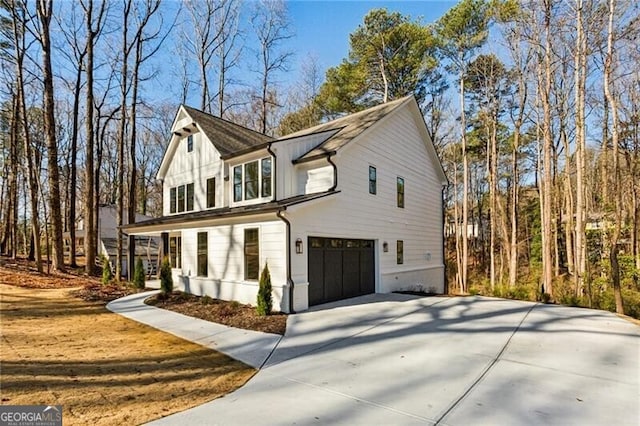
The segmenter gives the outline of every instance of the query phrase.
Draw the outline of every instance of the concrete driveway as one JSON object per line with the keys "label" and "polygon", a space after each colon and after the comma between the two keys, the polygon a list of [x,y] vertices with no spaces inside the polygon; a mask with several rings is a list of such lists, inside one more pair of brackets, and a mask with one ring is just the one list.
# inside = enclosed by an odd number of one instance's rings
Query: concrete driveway
{"label": "concrete driveway", "polygon": [[640,327],[606,312],[478,297],[454,298],[421,298],[393,294],[367,296],[327,305],[290,317],[287,333],[262,369],[242,388],[227,396],[190,410],[161,419],[156,424],[284,425],[335,424],[391,425],[420,424],[467,425],[471,424],[514,425],[525,424],[640,425]]}

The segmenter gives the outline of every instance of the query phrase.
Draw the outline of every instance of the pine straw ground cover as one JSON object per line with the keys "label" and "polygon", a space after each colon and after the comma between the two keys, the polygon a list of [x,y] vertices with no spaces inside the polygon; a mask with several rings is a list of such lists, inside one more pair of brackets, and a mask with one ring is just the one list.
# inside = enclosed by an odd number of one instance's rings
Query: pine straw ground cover
{"label": "pine straw ground cover", "polygon": [[237,302],[231,302],[214,299],[206,296],[202,297],[180,292],[174,292],[165,296],[159,294],[149,298],[144,302],[150,305],[209,321],[233,327],[283,335],[286,330],[287,314],[275,312],[266,316],[257,316],[256,308],[249,305],[244,305]]}
{"label": "pine straw ground cover", "polygon": [[109,425],[114,424],[141,424],[201,404],[230,392],[241,386],[255,373],[253,369],[222,354],[124,318],[106,310],[101,302],[88,302],[72,296],[69,287],[85,286],[84,278],[56,276],[50,278],[27,271],[0,267],[0,330],[3,338],[0,347],[0,387],[1,403],[14,405],[29,404],[62,405],[64,425],[83,424]]}

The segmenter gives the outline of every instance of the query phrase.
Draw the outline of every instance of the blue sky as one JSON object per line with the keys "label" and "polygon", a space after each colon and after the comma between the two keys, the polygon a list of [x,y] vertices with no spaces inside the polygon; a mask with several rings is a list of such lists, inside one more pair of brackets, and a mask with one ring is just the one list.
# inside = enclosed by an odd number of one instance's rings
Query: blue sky
{"label": "blue sky", "polygon": [[290,15],[297,36],[289,44],[296,53],[292,64],[296,69],[299,62],[310,54],[317,56],[320,66],[324,69],[337,65],[347,56],[349,47],[349,34],[355,30],[363,21],[364,16],[372,9],[385,8],[390,11],[397,11],[414,19],[420,18],[423,24],[433,22],[443,15],[446,11],[456,4],[456,1],[435,1],[431,0],[413,1],[343,1],[299,0],[287,2]]}
{"label": "blue sky", "polygon": [[[349,36],[363,21],[365,15],[372,9],[385,8],[390,11],[396,11],[415,20],[419,18],[423,24],[434,22],[455,5],[457,1],[429,0],[385,1],[379,0],[357,1],[347,0],[290,0],[286,2],[294,36],[281,47],[294,53],[288,65],[289,71],[276,76],[275,81],[285,90],[300,79],[299,66],[310,54],[316,58],[323,79],[327,69],[337,65],[349,54]],[[156,77],[157,83],[147,93],[157,100],[169,101],[174,100],[180,89],[176,79],[177,64],[173,64],[171,48],[167,43],[153,61],[159,64],[159,73]],[[250,71],[254,66],[255,56],[250,50],[244,52],[242,62],[236,71],[238,79],[245,84],[251,84],[255,79],[255,74]],[[244,6],[243,26],[251,39],[247,13],[252,0],[247,0]],[[191,93],[187,102],[195,106],[199,104],[196,88]],[[177,11],[179,3],[169,1],[168,9],[172,14]],[[247,48],[251,49],[253,40],[248,40]]]}

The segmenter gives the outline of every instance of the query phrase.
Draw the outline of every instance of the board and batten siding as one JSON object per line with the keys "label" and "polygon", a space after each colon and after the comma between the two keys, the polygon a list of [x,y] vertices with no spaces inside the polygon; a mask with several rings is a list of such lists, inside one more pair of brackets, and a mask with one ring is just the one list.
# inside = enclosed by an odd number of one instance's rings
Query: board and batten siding
{"label": "board and batten siding", "polygon": [[218,152],[214,146],[202,132],[193,133],[193,152],[187,152],[187,136],[181,137],[163,181],[163,215],[170,216],[170,188],[188,184],[194,183],[194,212],[206,210],[206,183],[208,178],[216,177],[216,207],[220,207],[224,204],[223,189],[223,163]]}
{"label": "board and batten siding", "polygon": [[[273,287],[274,310],[286,311],[288,306],[288,294],[286,290],[286,229],[282,220],[267,221],[184,229],[180,231],[182,238],[182,264],[180,269],[173,269],[174,280],[177,289],[189,292],[196,295],[204,295],[225,300],[236,300],[242,303],[255,305],[258,289],[258,280],[244,280],[244,229],[259,228],[259,256],[261,273],[266,263],[268,263]],[[197,277],[197,236],[198,232],[207,232],[208,250],[208,277]]]}
{"label": "board and batten siding", "polygon": [[[338,169],[338,194],[300,206],[292,210],[292,241],[301,238],[306,246],[308,236],[352,238],[376,240],[376,292],[419,289],[444,292],[444,269],[442,253],[443,232],[442,217],[442,183],[424,145],[418,126],[422,125],[407,107],[390,116],[342,149],[334,159]],[[307,282],[307,259],[305,255],[292,255],[292,278],[296,284]],[[404,177],[405,195],[405,208],[397,207],[396,177]],[[377,168],[377,195],[369,194],[369,165]],[[396,243],[399,239],[404,242],[404,264],[396,265]],[[383,242],[388,243],[388,252],[383,252]]]}

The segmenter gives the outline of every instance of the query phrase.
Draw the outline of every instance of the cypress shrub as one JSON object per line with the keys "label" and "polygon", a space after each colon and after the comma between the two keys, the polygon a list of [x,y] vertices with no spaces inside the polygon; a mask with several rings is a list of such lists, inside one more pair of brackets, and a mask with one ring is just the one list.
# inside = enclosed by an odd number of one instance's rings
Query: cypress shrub
{"label": "cypress shrub", "polygon": [[141,258],[138,257],[135,266],[133,281],[134,284],[136,288],[143,289],[145,286],[145,275],[143,263]]}
{"label": "cypress shrub", "polygon": [[102,284],[105,285],[109,284],[113,278],[113,275],[111,269],[110,263],[107,257],[103,255],[102,258]]}
{"label": "cypress shrub", "polygon": [[173,283],[170,260],[168,256],[165,256],[162,262],[160,271],[161,291],[164,296],[169,295],[173,290]]}
{"label": "cypress shrub", "polygon": [[264,316],[270,314],[272,307],[272,289],[270,273],[266,263],[265,266],[261,274],[259,284],[259,289],[257,299],[257,315]]}

